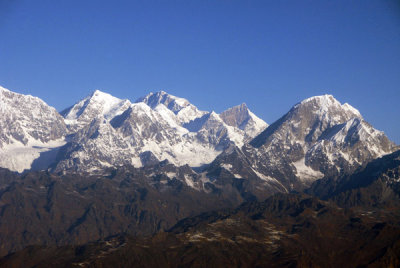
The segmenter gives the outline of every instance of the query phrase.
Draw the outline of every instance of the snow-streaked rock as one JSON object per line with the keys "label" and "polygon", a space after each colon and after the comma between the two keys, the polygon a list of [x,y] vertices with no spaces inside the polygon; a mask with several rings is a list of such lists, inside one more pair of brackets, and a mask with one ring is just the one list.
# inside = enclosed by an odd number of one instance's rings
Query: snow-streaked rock
{"label": "snow-streaked rock", "polygon": [[64,150],[65,157],[61,159],[55,169],[58,172],[66,171],[85,172],[102,172],[103,168],[125,165],[140,167],[150,162],[167,160],[177,166],[189,165],[195,168],[211,162],[226,148],[231,144],[241,146],[250,138],[254,137],[267,124],[255,116],[245,107],[247,119],[240,125],[227,125],[216,112],[207,112],[199,110],[185,99],[170,95],[163,91],[152,93],[139,99],[132,104],[113,97],[105,93],[96,91],[95,93],[81,101],[63,113],[70,128],[76,130],[71,141]]}
{"label": "snow-streaked rock", "polygon": [[64,137],[66,133],[66,127],[63,119],[55,109],[49,106],[43,101],[36,97],[16,93],[2,87],[0,87],[0,166],[11,170],[20,172],[26,169],[30,169],[33,161],[42,153],[62,145]]}
{"label": "snow-streaked rock", "polygon": [[286,114],[271,125],[242,149],[248,157],[257,171],[265,175],[280,179],[289,188],[296,188],[301,187],[327,175],[336,176],[345,173],[350,173],[359,167],[364,165],[373,159],[392,152],[397,148],[382,132],[375,129],[364,120],[359,111],[348,104],[342,104],[331,95],[323,95],[309,98],[297,104]]}
{"label": "snow-streaked rock", "polygon": [[269,125],[250,111],[245,103],[228,109],[220,114],[221,119],[228,125],[240,129],[244,131],[245,140],[246,142],[253,138],[262,132],[262,131]]}
{"label": "snow-streaked rock", "polygon": [[[103,174],[110,168],[117,168],[127,165],[136,167],[151,166],[161,162],[188,169],[187,173],[178,176],[183,183],[196,189],[202,189],[205,184],[221,183],[233,180],[248,180],[245,189],[261,193],[267,188],[270,193],[278,191],[286,192],[295,189],[300,189],[325,176],[337,176],[350,173],[373,159],[392,152],[398,148],[382,132],[375,129],[364,120],[359,111],[346,103],[342,104],[330,95],[311,97],[297,104],[286,114],[270,126],[251,112],[245,104],[238,105],[218,114],[214,112],[201,111],[187,100],[160,91],[141,98],[134,103],[97,90],[61,113],[64,119],[55,110],[36,97],[20,95],[0,87],[0,126],[3,130],[0,134],[0,166],[21,172],[27,169],[44,169],[57,158],[51,167],[54,172],[70,172]],[[200,167],[207,165],[206,169],[194,176],[190,167]],[[166,177],[175,178],[177,174],[167,173]]]}
{"label": "snow-streaked rock", "polygon": [[127,109],[128,109],[131,104],[130,100],[123,100],[115,97],[107,93],[103,92],[99,90],[95,90],[93,93],[88,96],[77,103],[61,112],[61,115],[65,118],[65,122],[70,130],[71,134],[75,132],[87,125],[91,123],[94,119],[98,118],[102,119],[109,120],[122,113]]}
{"label": "snow-streaked rock", "polygon": [[160,91],[155,93],[150,93],[147,95],[138,99],[136,102],[137,103],[143,102],[153,109],[162,104],[176,115],[176,118],[180,124],[187,123],[206,114],[208,112],[198,110],[198,108],[192,104],[186,99],[177,97],[169,94],[164,91]]}

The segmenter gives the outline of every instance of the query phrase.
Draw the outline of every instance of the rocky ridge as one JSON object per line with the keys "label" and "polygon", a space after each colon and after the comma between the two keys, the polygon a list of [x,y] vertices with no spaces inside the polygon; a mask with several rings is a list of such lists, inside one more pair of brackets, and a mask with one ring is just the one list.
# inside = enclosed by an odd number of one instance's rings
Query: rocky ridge
{"label": "rocky ridge", "polygon": [[313,182],[324,177],[337,177],[343,174],[350,174],[357,169],[366,165],[369,161],[395,151],[398,147],[386,137],[384,133],[375,129],[365,121],[357,110],[348,104],[342,104],[330,95],[324,95],[307,99],[297,104],[286,114],[267,128],[251,141],[240,148],[244,155],[239,158],[233,155],[222,160],[219,156],[215,160],[219,166],[234,168],[229,172],[241,175],[237,170],[239,165],[233,165],[229,161],[241,162],[243,167],[244,162],[250,163],[251,169],[258,174],[260,178],[269,181],[278,180],[288,191],[301,189],[309,186]]}

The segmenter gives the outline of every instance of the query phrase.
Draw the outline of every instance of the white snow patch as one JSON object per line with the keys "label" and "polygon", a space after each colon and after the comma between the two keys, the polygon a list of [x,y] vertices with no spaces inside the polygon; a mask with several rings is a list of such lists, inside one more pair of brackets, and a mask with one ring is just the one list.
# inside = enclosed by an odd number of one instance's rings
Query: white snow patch
{"label": "white snow patch", "polygon": [[305,158],[302,158],[301,160],[294,162],[293,163],[296,169],[298,178],[303,181],[313,181],[321,178],[325,175],[319,171],[317,171],[313,169],[305,164]]}
{"label": "white snow patch", "polygon": [[232,169],[232,165],[231,164],[227,164],[225,163],[220,166],[229,171]]}
{"label": "white snow patch", "polygon": [[174,172],[168,172],[164,174],[171,179],[174,179],[172,178],[176,177],[176,173]]}
{"label": "white snow patch", "polygon": [[259,178],[264,180],[267,181],[277,181],[276,179],[269,176],[263,174],[253,169],[253,171]]}
{"label": "white snow patch", "polygon": [[194,182],[193,182],[191,177],[187,175],[185,175],[184,178],[187,185],[192,188],[196,188],[194,184]]}
{"label": "white snow patch", "polygon": [[0,149],[0,166],[9,169],[13,171],[22,172],[26,169],[30,169],[34,160],[40,157],[40,153],[49,151],[53,149],[58,148],[66,144],[66,142],[63,138],[58,140],[54,140],[47,143],[43,143],[39,141],[35,140],[31,140],[25,145],[15,140],[14,143],[4,145],[4,147]]}

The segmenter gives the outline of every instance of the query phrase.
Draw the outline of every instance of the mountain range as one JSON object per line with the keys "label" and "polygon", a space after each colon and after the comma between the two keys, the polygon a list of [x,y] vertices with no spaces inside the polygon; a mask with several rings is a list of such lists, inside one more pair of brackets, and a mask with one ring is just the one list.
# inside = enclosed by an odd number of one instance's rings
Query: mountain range
{"label": "mountain range", "polygon": [[374,159],[399,149],[385,135],[366,122],[358,111],[347,103],[342,104],[330,95],[312,97],[297,104],[286,114],[270,126],[251,112],[244,103],[220,113],[201,111],[187,100],[170,95],[163,91],[149,94],[132,103],[128,100],[122,100],[97,90],[85,98],[60,113],[37,98],[23,95],[0,88],[1,112],[0,126],[6,131],[2,132],[0,141],[1,167],[20,172],[31,170],[49,170],[54,173],[104,174],[111,169],[129,165],[137,168],[163,161],[167,161],[177,167],[187,165],[197,171],[206,173],[201,184],[186,178],[186,184],[202,188],[205,181],[214,181],[216,170],[216,166],[237,178],[253,178],[276,190],[285,191],[300,189],[325,176],[337,176],[350,173]]}
{"label": "mountain range", "polygon": [[[327,261],[316,254],[315,248],[325,244],[327,251],[338,250],[337,259],[330,257],[330,263],[343,266],[347,256],[346,250],[355,250],[362,244],[370,243],[378,235],[387,242],[370,247],[371,254],[354,254],[352,263],[360,265],[389,263],[397,264],[393,254],[399,250],[398,238],[399,230],[397,209],[400,204],[400,176],[399,147],[365,121],[359,111],[347,103],[342,104],[331,95],[314,96],[297,103],[283,116],[269,125],[250,111],[244,103],[219,113],[202,111],[188,101],[162,91],[151,93],[132,102],[97,90],[65,110],[58,112],[38,98],[13,92],[0,86],[0,241],[0,256],[25,249],[0,260],[1,267],[20,267],[18,260],[36,256],[30,266],[66,266],[70,263],[94,263],[101,268],[104,264],[93,259],[94,254],[107,261],[115,261],[116,255],[124,256],[121,265],[133,262],[123,245],[146,267],[156,265],[147,256],[160,255],[159,265],[164,266],[168,263],[202,265],[204,260],[196,255],[199,251],[210,257],[208,265],[246,266],[243,261],[248,259],[250,265],[303,266],[327,266]],[[360,243],[350,243],[335,238],[334,229],[339,230],[341,236],[350,236],[347,240],[356,239]],[[24,248],[30,245],[63,246],[55,248]],[[157,243],[171,249],[163,256]],[[239,254],[241,248],[248,246],[254,250]],[[186,259],[177,259],[177,252],[185,253]],[[55,252],[69,258],[51,258]],[[67,247],[91,243],[79,249]],[[312,237],[309,245],[304,240],[308,235]],[[325,233],[320,233],[321,228],[327,228]],[[153,251],[142,251],[149,246]],[[390,238],[390,229],[396,235]]]}

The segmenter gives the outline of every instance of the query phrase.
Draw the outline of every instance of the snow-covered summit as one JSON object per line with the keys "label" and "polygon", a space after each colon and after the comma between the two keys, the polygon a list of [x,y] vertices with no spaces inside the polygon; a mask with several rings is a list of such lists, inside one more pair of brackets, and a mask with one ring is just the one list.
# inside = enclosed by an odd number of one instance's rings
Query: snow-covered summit
{"label": "snow-covered summit", "polygon": [[162,104],[166,105],[165,106],[176,114],[181,110],[186,107],[190,105],[190,103],[188,100],[171,95],[164,91],[159,91],[154,93],[152,92],[145,96],[140,98],[136,101],[136,103],[141,102],[143,102],[150,106],[150,107],[154,109],[157,105]]}
{"label": "snow-covered summit", "polygon": [[168,93],[164,91],[159,91],[155,93],[150,93],[147,95],[138,99],[135,103],[144,102],[153,109],[160,105],[163,105],[175,114],[177,119],[179,123],[187,123],[206,114],[208,112],[201,111],[187,100],[183,98],[177,97]]}
{"label": "snow-covered summit", "polygon": [[110,120],[114,117],[124,112],[132,103],[128,100],[123,100],[115,97],[107,93],[103,92],[99,90],[95,90],[94,92],[77,103],[72,106],[61,112],[61,115],[65,117],[65,122],[68,126],[71,131],[76,131],[81,128],[85,126],[97,118],[103,118],[106,120]]}
{"label": "snow-covered summit", "polygon": [[[288,132],[287,140],[293,141],[310,142],[315,141],[323,134],[324,130],[339,124],[342,124],[353,118],[358,118],[362,119],[362,117],[358,110],[347,104],[342,104],[331,95],[324,95],[308,98],[293,106],[291,110],[280,119],[274,123],[274,128],[282,129]],[[263,136],[265,138],[269,137],[272,133],[270,127],[270,130],[267,129]],[[280,141],[275,139],[275,143]]]}
{"label": "snow-covered summit", "polygon": [[356,117],[363,118],[358,110],[347,103],[342,104],[330,94],[326,94],[324,95],[316,96],[308,98],[302,101],[298,104],[294,106],[294,108],[298,108],[300,106],[304,106],[308,107],[313,106],[318,112],[323,113],[330,112],[336,110],[340,110],[340,111],[345,113],[350,117]]}

